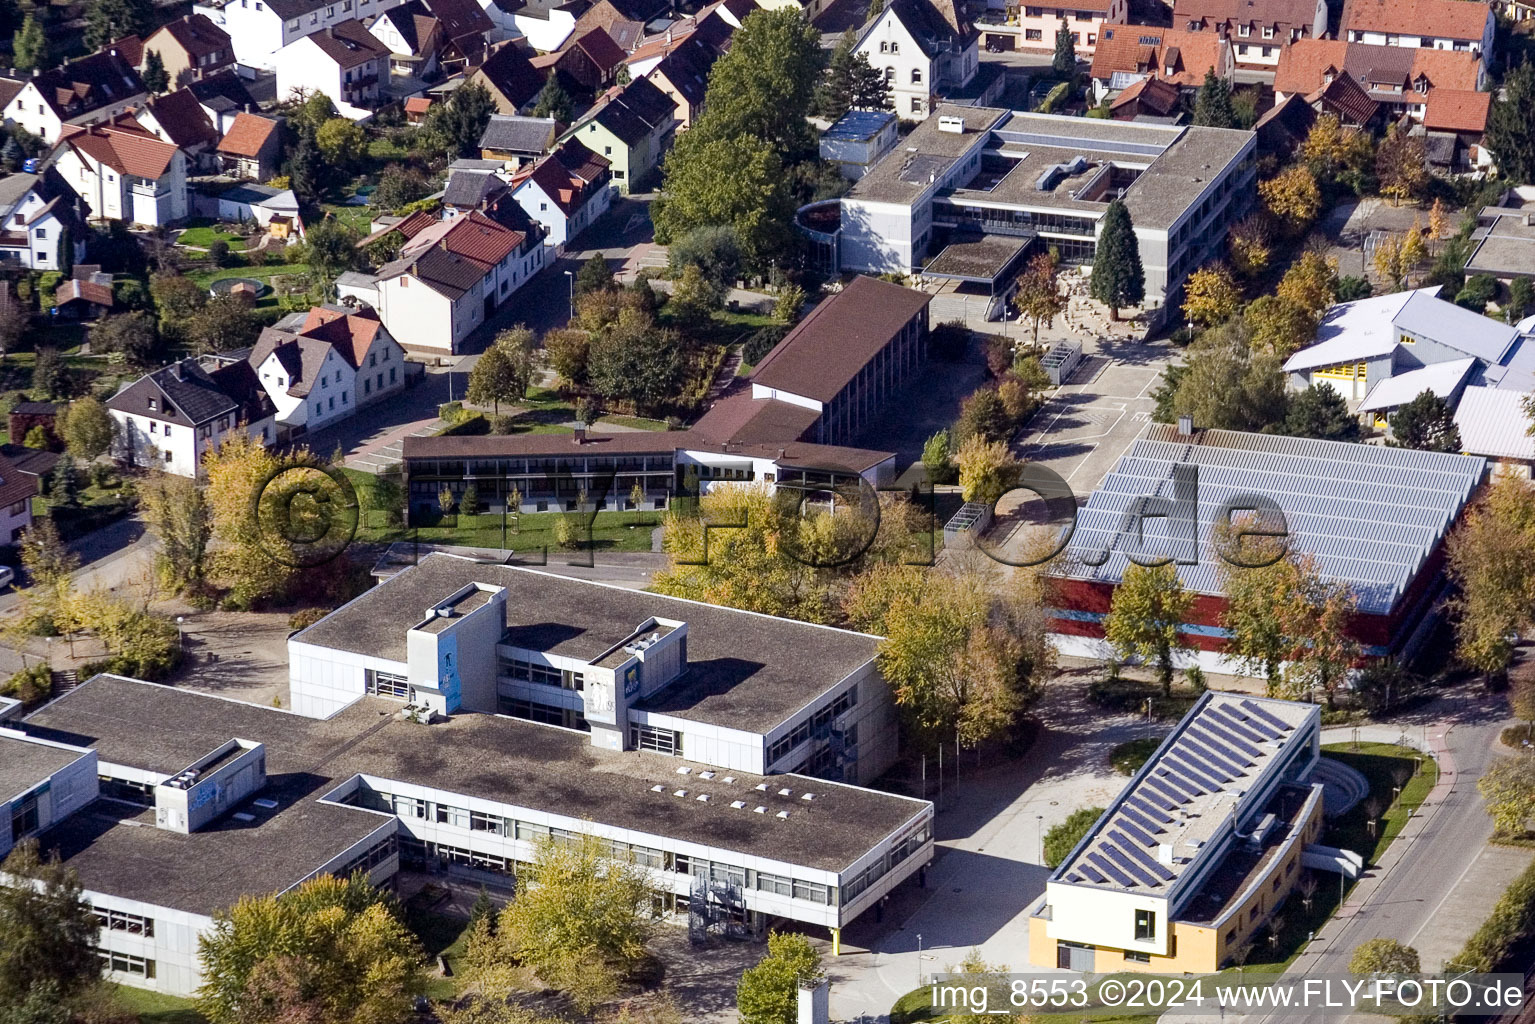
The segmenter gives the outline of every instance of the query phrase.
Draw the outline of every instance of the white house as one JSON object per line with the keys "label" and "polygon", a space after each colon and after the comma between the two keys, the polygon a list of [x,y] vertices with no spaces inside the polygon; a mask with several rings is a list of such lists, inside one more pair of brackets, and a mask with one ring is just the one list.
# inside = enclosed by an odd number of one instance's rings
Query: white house
{"label": "white house", "polygon": [[351,416],[359,408],[402,390],[406,382],[404,351],[371,309],[358,313],[326,307],[313,307],[293,329],[266,328],[247,358],[274,406],[279,433],[285,440],[329,425]]}
{"label": "white house", "polygon": [[854,51],[865,55],[873,67],[881,70],[891,87],[897,113],[902,119],[920,121],[928,116],[936,99],[948,90],[962,88],[970,83],[979,68],[979,36],[953,0],[894,0],[862,31]]}
{"label": "white house", "polygon": [[173,144],[161,140],[131,119],[124,119],[104,125],[65,128],[55,166],[60,176],[85,200],[93,220],[120,220],[157,228],[176,223],[188,217],[187,156]]}
{"label": "white house", "polygon": [[513,196],[528,216],[549,229],[544,243],[559,251],[601,216],[611,205],[610,161],[593,152],[576,139],[569,139],[557,149],[514,178]]}
{"label": "white house", "polygon": [[378,40],[358,20],[350,20],[326,28],[287,45],[275,57],[278,97],[289,98],[305,93],[322,93],[330,97],[341,116],[357,119],[369,118],[379,98],[380,75],[387,74],[390,49]]}
{"label": "white house", "polygon": [[201,459],[208,450],[216,450],[233,430],[270,443],[276,438],[273,404],[248,363],[240,361],[210,369],[189,358],[146,375],[120,389],[105,405],[118,426],[114,455],[129,466],[156,466],[176,475],[195,477],[201,472]]}
{"label": "white house", "polygon": [[49,143],[57,142],[65,126],[100,122],[112,119],[145,99],[147,94],[137,71],[129,61],[114,49],[92,54],[39,73],[28,81],[3,107],[4,123],[19,125]]}
{"label": "white house", "polygon": [[525,3],[517,9],[513,17],[514,27],[536,51],[547,53],[558,50],[572,33],[577,19],[587,5],[579,0],[534,0]]}
{"label": "white house", "polygon": [[[546,264],[541,230],[530,224],[520,231],[485,213],[476,210],[441,221],[410,220],[392,228],[409,234],[398,258],[382,267],[374,274],[344,273],[337,281],[338,296],[372,305],[391,335],[407,349],[442,355],[456,354],[462,341]],[[502,211],[501,220],[513,220]]]}
{"label": "white house", "polygon": [[211,2],[194,4],[193,12],[203,14],[226,31],[232,39],[237,61],[241,64],[266,70],[277,70],[279,52],[295,41],[347,21],[370,18],[399,4],[403,0],[211,0]]}
{"label": "white house", "polygon": [[[51,169],[41,174],[12,174],[0,180],[0,266],[16,264],[30,269],[47,270],[60,266],[58,245],[65,235],[66,224],[73,230],[80,222],[78,196]],[[73,243],[73,259],[83,259],[85,252],[85,233],[76,230]]]}
{"label": "white house", "polygon": [[1465,0],[1349,0],[1344,9],[1338,38],[1349,42],[1419,49],[1436,49],[1474,52],[1480,55],[1484,73],[1491,67],[1496,23],[1491,4]]}

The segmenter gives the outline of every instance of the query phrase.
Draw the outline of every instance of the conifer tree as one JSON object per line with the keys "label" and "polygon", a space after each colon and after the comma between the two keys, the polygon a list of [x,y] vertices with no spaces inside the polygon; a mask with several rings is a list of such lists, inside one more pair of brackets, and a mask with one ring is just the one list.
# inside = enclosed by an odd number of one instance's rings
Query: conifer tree
{"label": "conifer tree", "polygon": [[1113,319],[1118,319],[1118,310],[1125,306],[1137,305],[1145,298],[1144,272],[1130,214],[1121,200],[1115,200],[1109,206],[1104,216],[1096,249],[1090,283],[1090,296],[1109,307]]}

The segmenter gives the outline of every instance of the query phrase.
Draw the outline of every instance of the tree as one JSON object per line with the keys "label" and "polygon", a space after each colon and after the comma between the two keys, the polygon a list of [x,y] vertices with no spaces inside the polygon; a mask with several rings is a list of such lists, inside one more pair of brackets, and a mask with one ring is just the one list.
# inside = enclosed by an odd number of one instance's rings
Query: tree
{"label": "tree", "polygon": [[139,505],[147,528],[157,541],[163,576],[175,592],[180,593],[201,586],[205,573],[207,550],[212,530],[211,514],[204,491],[190,478],[165,473],[156,469],[138,484]]}
{"label": "tree", "polygon": [[1183,310],[1186,318],[1197,324],[1207,327],[1223,322],[1231,318],[1241,306],[1242,294],[1227,267],[1220,263],[1213,263],[1200,268],[1190,275],[1185,285],[1185,299]]}
{"label": "tree", "polygon": [[1070,81],[1074,78],[1077,70],[1077,60],[1073,40],[1066,21],[1063,17],[1055,35],[1055,46],[1052,62],[1052,73],[1059,79]]}
{"label": "tree", "polygon": [[1335,708],[1336,691],[1359,652],[1359,647],[1346,630],[1356,608],[1355,598],[1347,586],[1322,576],[1312,555],[1292,552],[1287,555],[1292,571],[1293,589],[1288,599],[1279,609],[1281,628],[1292,644],[1291,657],[1284,676],[1287,695],[1304,695],[1309,701],[1317,691],[1322,694],[1329,709]]}
{"label": "tree", "polygon": [[115,423],[102,403],[93,397],[86,396],[70,405],[58,428],[71,455],[89,464],[111,450],[116,431]]}
{"label": "tree", "polygon": [[679,278],[688,266],[697,266],[717,289],[725,291],[733,286],[739,276],[742,257],[740,242],[734,230],[726,225],[703,225],[687,232],[674,240],[668,251],[668,269],[671,276]]}
{"label": "tree", "polygon": [[546,984],[569,993],[584,1012],[614,996],[621,981],[645,958],[650,930],[650,885],[646,871],[632,862],[611,858],[604,840],[585,834],[562,841],[540,839],[531,868],[518,874],[516,895],[500,914],[496,936],[504,959],[527,965]]}
{"label": "tree", "polygon": [[145,369],[157,364],[160,350],[160,340],[153,315],[143,311],[108,316],[90,329],[90,338],[93,352],[113,354],[120,357],[130,368]]}
{"label": "tree", "polygon": [[355,265],[357,254],[355,246],[356,239],[352,230],[333,216],[328,217],[308,229],[306,236],[308,262],[314,273],[327,282]]}
{"label": "tree", "polygon": [[1006,444],[1002,442],[987,442],[979,433],[969,437],[961,446],[953,458],[959,469],[959,479],[963,498],[967,502],[976,502],[992,506],[1017,483],[1022,466],[1012,456]]}
{"label": "tree", "polygon": [[894,106],[889,84],[881,70],[873,67],[865,54],[855,52],[856,35],[851,28],[844,33],[828,61],[826,70],[815,91],[815,109],[820,116],[835,121],[851,109],[889,110]]}
{"label": "tree", "polygon": [[336,117],[325,121],[317,128],[315,136],[316,144],[322,157],[336,169],[347,172],[359,165],[367,153],[368,140],[361,126],[348,118]]}
{"label": "tree", "polygon": [[260,326],[248,297],[229,293],[214,296],[186,322],[183,329],[186,342],[199,352],[221,352],[253,345],[260,331]]}
{"label": "tree", "polygon": [[987,442],[1005,442],[1010,438],[1015,425],[1008,415],[997,389],[993,387],[983,387],[978,389],[962,403],[960,415],[951,431],[951,443],[959,448],[976,435]]}
{"label": "tree", "polygon": [[819,34],[797,7],[752,11],[733,35],[730,49],[712,66],[705,98],[705,112],[687,133],[700,132],[708,139],[740,139],[750,136],[765,143],[787,163],[792,163],[816,151],[815,139],[803,115],[812,109],[823,61]]}
{"label": "tree", "polygon": [[667,310],[674,322],[686,329],[696,329],[709,322],[714,312],[718,311],[723,305],[723,296],[720,290],[706,278],[698,265],[687,265],[674,286]]}
{"label": "tree", "polygon": [[1265,208],[1290,235],[1299,235],[1307,229],[1320,212],[1322,198],[1315,178],[1305,165],[1296,164],[1275,176],[1259,183],[1259,194]]}
{"label": "tree", "polygon": [[1062,822],[1051,827],[1044,835],[1043,846],[1045,866],[1053,870],[1061,864],[1076,846],[1089,832],[1106,810],[1101,807],[1083,807],[1073,812]]}
{"label": "tree", "polygon": [[1360,431],[1358,419],[1349,410],[1346,402],[1337,390],[1325,384],[1314,384],[1291,397],[1282,432],[1292,436],[1344,441],[1357,441]]}
{"label": "tree", "polygon": [[1022,315],[1029,318],[1033,325],[1033,341],[1037,346],[1040,327],[1052,325],[1055,317],[1066,308],[1067,299],[1060,293],[1057,270],[1057,260],[1050,252],[1043,252],[1032,257],[1018,279],[1013,301]]}
{"label": "tree", "polygon": [[1487,811],[1493,818],[1496,834],[1506,838],[1523,838],[1528,832],[1532,815],[1535,815],[1535,756],[1521,754],[1513,756],[1497,758],[1491,766],[1484,770],[1478,782],[1478,790],[1487,802]]}
{"label": "tree", "polygon": [[1337,279],[1337,302],[1350,302],[1373,296],[1373,289],[1366,277],[1356,276],[1342,276]]}
{"label": "tree", "polygon": [[1416,949],[1391,938],[1376,938],[1364,942],[1355,947],[1349,963],[1350,973],[1363,975],[1386,974],[1415,975],[1421,972],[1420,958]]}
{"label": "tree", "polygon": [[37,348],[31,379],[32,389],[39,397],[65,397],[67,386],[67,370],[63,360],[55,347]]}
{"label": "tree", "polygon": [[301,128],[298,134],[298,140],[290,149],[284,169],[289,181],[289,186],[302,203],[311,204],[318,202],[323,186],[323,176],[325,169],[315,140],[313,131]]}
{"label": "tree", "polygon": [[58,1001],[74,997],[99,982],[102,965],[94,948],[100,932],[91,906],[82,898],[82,888],[74,870],[61,864],[56,856],[46,860],[40,856],[37,840],[30,838],[19,841],[0,866],[0,932],[6,939],[0,946],[0,1006],[11,1008],[23,1003],[31,993],[47,992]]}
{"label": "tree", "polygon": [[41,451],[51,447],[52,440],[46,427],[39,424],[32,427],[27,431],[23,441],[23,446]]}
{"label": "tree", "polygon": [[798,1019],[798,990],[801,983],[816,984],[822,975],[820,955],[802,934],[772,932],[768,938],[768,952],[752,967],[743,972],[737,991],[737,1005],[741,1024],[795,1024]]}
{"label": "tree", "polygon": [[1496,296],[1498,287],[1497,279],[1487,274],[1477,274],[1466,280],[1465,284],[1457,293],[1453,299],[1456,304],[1480,314],[1484,313],[1489,302]]}
{"label": "tree", "polygon": [[[477,82],[470,82],[454,91],[447,102],[430,107],[422,132],[451,158],[475,157],[479,151],[479,142],[496,109],[495,102],[486,88]],[[569,97],[565,98],[566,107],[556,111],[535,112],[537,116],[554,116],[563,123],[569,123]],[[558,90],[557,76],[551,74],[548,81]]]}
{"label": "tree", "polygon": [[1144,298],[1144,272],[1130,214],[1122,201],[1117,199],[1109,204],[1103,219],[1090,280],[1090,295],[1110,308],[1112,319],[1117,319],[1120,307],[1138,305]]}
{"label": "tree", "polygon": [[1188,350],[1183,371],[1178,377],[1170,402],[1172,416],[1189,415],[1199,427],[1258,432],[1284,419],[1287,399],[1281,361],[1277,354],[1266,350],[1255,351],[1247,325],[1238,318],[1203,333]]}
{"label": "tree", "polygon": [[592,291],[614,289],[616,285],[612,272],[601,252],[595,252],[581,266],[576,275],[574,285],[577,295],[583,295]]}
{"label": "tree", "polygon": [[1337,278],[1337,266],[1335,260],[1316,250],[1308,249],[1288,269],[1275,290],[1276,295],[1317,318],[1336,300]]}
{"label": "tree", "polygon": [[405,1020],[425,986],[424,955],[418,940],[396,915],[389,895],[369,885],[360,872],[345,880],[324,874],[278,896],[243,896],[231,910],[215,913],[213,927],[202,935],[199,957],[205,981],[198,997],[198,1010],[213,1024],[284,1024],[291,1021],[348,1020],[384,1023]]}
{"label": "tree", "polygon": [[1378,145],[1376,153],[1376,173],[1380,180],[1380,192],[1390,198],[1394,207],[1400,200],[1412,198],[1421,191],[1428,181],[1427,160],[1424,140],[1393,125]]}
{"label": "tree", "polygon": [[1400,253],[1404,275],[1408,274],[1415,268],[1424,261],[1427,256],[1427,249],[1420,224],[1416,220],[1402,238]]}
{"label": "tree", "polygon": [[374,205],[385,210],[397,210],[426,196],[432,190],[425,175],[419,168],[390,163],[382,172],[372,198]]}
{"label": "tree", "polygon": [[1487,146],[1495,154],[1500,172],[1510,181],[1525,182],[1535,181],[1535,135],[1529,128],[1535,121],[1535,63],[1527,59],[1507,72],[1504,80],[1502,97],[1492,103],[1488,118],[1486,137]]}
{"label": "tree", "polygon": [[24,72],[35,72],[51,66],[52,60],[48,39],[42,24],[34,12],[28,12],[20,29],[13,38],[13,62],[17,71]]}
{"label": "tree", "polygon": [[558,80],[558,76],[551,74],[537,96],[533,112],[533,117],[551,117],[562,123],[569,123],[573,110],[573,102]]}
{"label": "tree", "polygon": [[950,483],[954,478],[954,470],[951,460],[951,450],[948,430],[940,430],[928,438],[924,445],[920,460],[926,472],[927,481],[931,485]]}
{"label": "tree", "polygon": [[8,173],[15,173],[21,171],[26,155],[14,136],[8,134],[5,138],[4,146],[0,146],[0,166]]}
{"label": "tree", "polygon": [[511,402],[525,397],[531,378],[531,361],[525,351],[511,350],[500,345],[491,345],[477,360],[470,374],[467,392],[468,401],[479,405],[492,404],[495,415],[499,415],[499,402],[503,400]]}
{"label": "tree", "polygon": [[543,338],[543,356],[545,364],[554,371],[565,386],[577,388],[586,382],[588,358],[591,335],[586,331],[575,328],[564,328],[548,331]]}
{"label": "tree", "polygon": [[1156,667],[1164,694],[1170,693],[1174,667],[1174,653],[1189,646],[1180,630],[1193,601],[1193,595],[1184,590],[1172,563],[1149,567],[1131,563],[1126,569],[1122,581],[1114,590],[1110,612],[1105,621],[1105,638],[1125,657],[1138,657]]}
{"label": "tree", "polygon": [[337,110],[334,103],[326,93],[316,90],[306,95],[292,116],[301,134],[313,136],[324,123],[337,116]]}
{"label": "tree", "polygon": [[1242,315],[1243,322],[1249,331],[1251,347],[1256,351],[1270,352],[1284,359],[1314,341],[1318,323],[1316,315],[1277,295],[1263,295],[1247,306]]}
{"label": "tree", "polygon": [[1355,129],[1344,127],[1336,115],[1324,114],[1317,117],[1300,148],[1299,155],[1318,182],[1333,182],[1364,170],[1373,156],[1368,135]]}
{"label": "tree", "polygon": [[1234,128],[1238,127],[1229,84],[1215,75],[1213,68],[1208,68],[1205,74],[1203,82],[1197,93],[1193,114],[1193,125],[1220,128]]}
{"label": "tree", "polygon": [[88,49],[98,50],[110,42],[131,35],[144,35],[153,27],[154,11],[153,0],[96,0],[87,11],[87,24],[84,37]]}
{"label": "tree", "polygon": [[1508,301],[1504,309],[1506,321],[1512,325],[1517,325],[1526,315],[1530,307],[1535,301],[1535,288],[1528,277],[1515,277],[1510,284]]}
{"label": "tree", "polygon": [[[206,494],[213,535],[221,543],[209,561],[209,577],[230,588],[229,603],[234,607],[247,608],[281,594],[294,574],[290,556],[279,561],[272,549],[282,541],[263,529],[261,512],[282,500],[282,495],[264,485],[291,464],[239,430],[226,435],[219,448],[205,455]],[[250,512],[259,499],[263,504],[255,517]],[[286,557],[280,547],[275,554]]]}
{"label": "tree", "polygon": [[0,287],[8,290],[0,299],[6,300],[0,302],[0,360],[4,359],[5,355],[14,349],[30,325],[31,316],[29,311],[8,292],[9,285],[0,283]]}
{"label": "tree", "polygon": [[626,309],[621,313],[618,321],[592,339],[588,351],[588,382],[592,389],[605,398],[627,400],[642,408],[652,408],[673,397],[685,371],[685,354],[682,341],[676,331],[658,328],[650,318],[636,311]]}
{"label": "tree", "polygon": [[165,92],[169,85],[169,77],[162,58],[159,52],[155,50],[149,50],[146,55],[143,69],[141,73],[141,78],[147,90],[153,95],[158,95]]}
{"label": "tree", "polygon": [[1387,235],[1377,243],[1373,254],[1372,261],[1377,274],[1386,281],[1390,289],[1394,290],[1401,287],[1406,270],[1402,258],[1401,243],[1395,235]]}
{"label": "tree", "polygon": [[[751,135],[713,136],[695,127],[680,135],[665,161],[664,195],[651,207],[658,239],[668,242],[704,225],[728,225],[736,234],[745,264],[764,271],[773,260],[793,247],[792,219],[795,203],[781,153],[769,142]],[[768,13],[755,11],[748,21]],[[710,108],[699,121],[706,121],[712,112]],[[730,58],[729,53],[714,66]]]}
{"label": "tree", "polygon": [[1512,638],[1530,626],[1535,605],[1535,566],[1527,553],[1535,548],[1535,493],[1523,481],[1507,477],[1495,481],[1462,516],[1448,543],[1448,571],[1457,586],[1449,604],[1455,624],[1458,657],[1488,677],[1502,676],[1513,659]]}
{"label": "tree", "polygon": [[1429,390],[1425,390],[1390,416],[1388,421],[1392,435],[1391,442],[1394,446],[1441,452],[1459,452],[1461,448],[1460,432],[1454,421],[1453,411],[1447,403]]}
{"label": "tree", "polygon": [[1254,278],[1266,269],[1272,257],[1270,231],[1265,218],[1260,215],[1250,215],[1235,224],[1228,237],[1229,256],[1233,267],[1243,277]]}
{"label": "tree", "polygon": [[1511,679],[1507,695],[1508,703],[1511,715],[1531,726],[1535,726],[1535,672],[1523,671]]}

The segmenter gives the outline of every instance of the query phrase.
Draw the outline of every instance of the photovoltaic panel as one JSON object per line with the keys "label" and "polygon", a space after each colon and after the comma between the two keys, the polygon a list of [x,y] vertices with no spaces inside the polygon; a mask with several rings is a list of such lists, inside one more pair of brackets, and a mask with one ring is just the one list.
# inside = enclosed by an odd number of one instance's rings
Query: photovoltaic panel
{"label": "photovoltaic panel", "polygon": [[1194,742],[1186,735],[1172,753],[1183,759],[1187,763],[1195,767],[1196,771],[1212,778],[1223,784],[1242,772],[1228,769],[1221,759],[1211,756],[1210,752],[1200,745]]}
{"label": "photovoltaic panel", "polygon": [[1181,802],[1186,802],[1198,796],[1200,792],[1196,786],[1190,782],[1183,780],[1168,770],[1168,766],[1164,764],[1155,775],[1149,781],[1159,785],[1169,794],[1179,798]]}
{"label": "photovoltaic panel", "polygon": [[1191,783],[1199,785],[1203,792],[1217,792],[1223,787],[1208,777],[1186,753],[1181,752],[1176,756],[1170,755],[1165,761],[1168,767],[1177,769],[1181,779],[1186,785]]}
{"label": "photovoltaic panel", "polygon": [[1255,762],[1261,759],[1264,754],[1223,721],[1207,716],[1207,721],[1202,723],[1202,728],[1225,743],[1228,747]]}
{"label": "photovoltaic panel", "polygon": [[1131,806],[1129,800],[1121,806],[1120,811],[1123,817],[1148,833],[1159,833],[1165,830],[1147,816],[1135,808]]}
{"label": "photovoltaic panel", "polygon": [[1223,782],[1244,775],[1244,770],[1239,763],[1234,763],[1207,744],[1192,736],[1184,736],[1185,749],[1198,756],[1200,762],[1217,771],[1222,777]]}
{"label": "photovoltaic panel", "polygon": [[1138,865],[1120,849],[1116,846],[1106,845],[1104,849],[1105,854],[1122,870],[1128,873],[1143,885],[1154,888],[1159,884],[1155,878]]}
{"label": "photovoltaic panel", "polygon": [[1285,733],[1292,731],[1293,727],[1275,716],[1261,706],[1250,700],[1244,699],[1241,702],[1242,706],[1252,714]]}
{"label": "photovoltaic panel", "polygon": [[[1268,740],[1278,740],[1282,738],[1283,733],[1275,729],[1262,720],[1250,715],[1246,715],[1240,719],[1242,726],[1257,731]],[[1237,714],[1234,709],[1229,713]]]}
{"label": "photovoltaic panel", "polygon": [[1078,866],[1082,875],[1086,876],[1088,880],[1101,885],[1107,881],[1106,877],[1089,865],[1083,864]]}
{"label": "photovoltaic panel", "polygon": [[1175,878],[1175,874],[1165,865],[1144,851],[1127,847],[1126,852],[1136,861],[1147,870],[1162,878],[1169,881]]}
{"label": "photovoltaic panel", "polygon": [[1196,727],[1190,729],[1189,734],[1212,749],[1228,761],[1244,769],[1252,765],[1257,759],[1257,755],[1244,752],[1237,748],[1247,746],[1239,741],[1234,742],[1223,736],[1213,724],[1196,723]]}
{"label": "photovoltaic panel", "polygon": [[[1180,801],[1173,800],[1163,793],[1150,787],[1148,778],[1147,784],[1142,785],[1138,790],[1137,795],[1151,804],[1165,811],[1172,811]],[[1170,821],[1173,819],[1167,816],[1166,820]]]}
{"label": "photovoltaic panel", "polygon": [[1234,736],[1253,744],[1261,744],[1268,738],[1265,734],[1246,723],[1228,708],[1224,705],[1212,704],[1207,708],[1206,715],[1212,725],[1217,725],[1227,730]]}
{"label": "photovoltaic panel", "polygon": [[1127,815],[1117,824],[1123,833],[1143,846],[1149,846],[1156,845],[1156,841],[1129,820]]}
{"label": "photovoltaic panel", "polygon": [[1087,853],[1087,858],[1118,884],[1128,887],[1133,887],[1135,883],[1131,876],[1111,863],[1097,851]]}
{"label": "photovoltaic panel", "polygon": [[1159,807],[1137,795],[1130,796],[1125,802],[1126,807],[1146,816],[1148,820],[1158,823],[1169,823],[1174,819]]}
{"label": "photovoltaic panel", "polygon": [[1169,785],[1163,780],[1159,778],[1149,778],[1146,785],[1153,788],[1153,792],[1170,802],[1163,805],[1169,809],[1188,802],[1191,798]]}

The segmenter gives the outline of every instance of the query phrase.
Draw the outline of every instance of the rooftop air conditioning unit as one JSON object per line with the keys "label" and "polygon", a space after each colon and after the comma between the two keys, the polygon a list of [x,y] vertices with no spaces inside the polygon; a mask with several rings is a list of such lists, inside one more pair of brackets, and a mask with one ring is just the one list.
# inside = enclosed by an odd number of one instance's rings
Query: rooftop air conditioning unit
{"label": "rooftop air conditioning unit", "polygon": [[938,127],[939,131],[955,134],[964,134],[965,130],[965,125],[963,117],[951,115],[944,115],[939,117],[938,122]]}

